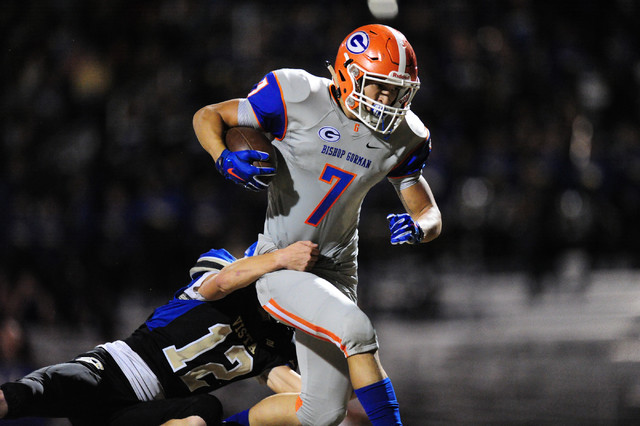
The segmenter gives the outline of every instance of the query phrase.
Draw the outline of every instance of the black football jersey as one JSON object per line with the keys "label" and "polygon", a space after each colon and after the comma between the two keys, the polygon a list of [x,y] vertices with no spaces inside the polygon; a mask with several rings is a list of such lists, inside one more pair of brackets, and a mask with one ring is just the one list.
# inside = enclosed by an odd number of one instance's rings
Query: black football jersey
{"label": "black football jersey", "polygon": [[201,256],[197,264],[191,271],[193,280],[190,285],[178,291],[172,300],[157,309],[125,342],[140,355],[158,377],[167,398],[212,391],[231,382],[258,375],[276,366],[287,364],[295,368],[295,346],[293,342],[293,330],[272,320],[260,306],[257,298],[254,284],[235,292],[220,300],[211,302],[185,297],[185,292],[203,273],[219,269],[235,259],[226,250],[211,250]]}

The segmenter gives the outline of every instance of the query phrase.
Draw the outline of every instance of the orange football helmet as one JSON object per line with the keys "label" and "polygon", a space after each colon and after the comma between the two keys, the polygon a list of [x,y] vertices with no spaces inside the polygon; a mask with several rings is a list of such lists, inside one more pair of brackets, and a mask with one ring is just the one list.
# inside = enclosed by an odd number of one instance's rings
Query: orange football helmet
{"label": "orange football helmet", "polygon": [[[402,121],[409,110],[411,102],[420,86],[415,52],[403,34],[388,26],[376,24],[361,26],[348,35],[339,47],[335,63],[334,82],[347,108],[372,130],[386,135],[392,133]],[[372,83],[397,86],[399,90],[394,102],[389,106],[364,95],[364,88]]]}

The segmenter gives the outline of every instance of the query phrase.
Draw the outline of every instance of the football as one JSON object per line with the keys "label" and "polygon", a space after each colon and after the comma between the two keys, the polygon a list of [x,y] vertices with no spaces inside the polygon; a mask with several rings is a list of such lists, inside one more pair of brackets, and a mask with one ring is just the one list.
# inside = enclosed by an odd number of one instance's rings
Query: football
{"label": "football", "polygon": [[255,161],[254,164],[257,167],[275,167],[275,152],[271,142],[264,133],[256,129],[248,127],[233,127],[228,129],[225,136],[225,143],[228,149],[233,152],[245,150],[255,150],[265,152],[270,156],[269,161]]}

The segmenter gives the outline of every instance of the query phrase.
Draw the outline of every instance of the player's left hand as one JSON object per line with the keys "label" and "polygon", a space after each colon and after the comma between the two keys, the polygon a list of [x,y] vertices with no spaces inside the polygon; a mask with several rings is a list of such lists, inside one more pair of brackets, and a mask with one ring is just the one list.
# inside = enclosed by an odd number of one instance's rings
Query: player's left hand
{"label": "player's left hand", "polygon": [[424,232],[417,223],[415,223],[409,214],[405,213],[401,214],[390,214],[386,217],[389,221],[389,228],[391,232],[391,244],[415,244],[420,243],[424,236]]}

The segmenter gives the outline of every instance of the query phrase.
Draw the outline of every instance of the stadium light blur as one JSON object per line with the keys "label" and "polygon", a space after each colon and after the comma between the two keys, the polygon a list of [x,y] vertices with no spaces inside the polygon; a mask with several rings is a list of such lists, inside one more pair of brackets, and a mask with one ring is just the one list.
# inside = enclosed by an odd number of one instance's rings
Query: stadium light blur
{"label": "stadium light blur", "polygon": [[371,13],[376,19],[386,20],[395,18],[398,14],[399,9],[398,4],[396,0],[367,0],[368,6]]}

